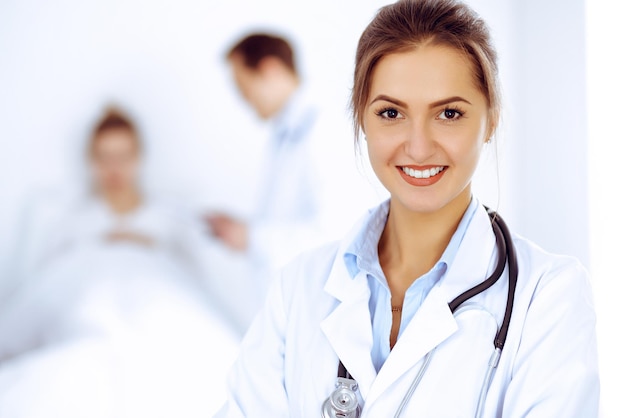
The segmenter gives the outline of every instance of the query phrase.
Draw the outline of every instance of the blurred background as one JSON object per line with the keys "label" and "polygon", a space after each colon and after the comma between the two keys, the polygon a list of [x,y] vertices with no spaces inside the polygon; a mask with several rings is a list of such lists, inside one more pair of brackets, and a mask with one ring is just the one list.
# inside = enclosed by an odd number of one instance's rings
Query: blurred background
{"label": "blurred background", "polygon": [[[215,207],[246,216],[258,196],[257,169],[269,131],[237,94],[224,56],[231,44],[251,30],[269,31],[287,37],[295,47],[298,67],[304,79],[320,97],[325,112],[338,114],[337,141],[351,143],[348,103],[357,38],[378,8],[388,2],[371,0],[298,2],[282,0],[212,2],[197,0],[99,0],[81,1],[1,0],[0,5],[0,285],[0,303],[6,303],[24,276],[31,248],[37,241],[37,226],[58,203],[84,192],[86,171],[84,149],[93,124],[108,103],[119,104],[131,114],[146,142],[142,186],[196,215]],[[551,251],[575,255],[590,269],[596,299],[602,380],[602,408],[604,417],[626,416],[619,379],[626,373],[619,293],[626,275],[619,260],[625,250],[624,173],[620,170],[626,137],[620,124],[619,101],[626,94],[623,34],[618,31],[626,6],[618,0],[468,0],[489,24],[499,53],[504,95],[504,120],[494,147],[486,154],[475,183],[475,192],[483,202],[499,210],[514,229]],[[207,347],[235,347],[238,336],[231,336],[222,323],[212,323],[216,338],[203,340]],[[364,182],[378,188],[367,172],[367,163],[356,156],[346,163],[363,168]],[[8,369],[0,363],[0,391],[13,386]],[[0,342],[12,336],[0,334]],[[147,361],[145,370],[155,371]],[[202,365],[208,371],[214,364]]]}

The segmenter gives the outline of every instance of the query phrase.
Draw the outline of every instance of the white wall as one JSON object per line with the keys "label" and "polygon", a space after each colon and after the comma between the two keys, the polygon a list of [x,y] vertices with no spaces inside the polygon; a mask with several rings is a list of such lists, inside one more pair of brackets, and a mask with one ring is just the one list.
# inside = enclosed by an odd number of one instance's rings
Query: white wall
{"label": "white wall", "polygon": [[[272,29],[293,39],[305,77],[326,99],[327,110],[345,113],[350,85],[354,51],[359,34],[379,6],[388,2],[371,0],[298,2],[281,0],[215,2],[196,0],[102,0],[82,1],[4,0],[0,5],[0,279],[5,284],[14,279],[10,266],[19,237],[20,212],[28,197],[42,190],[74,189],[80,182],[80,146],[93,119],[103,103],[112,99],[128,107],[139,120],[150,150],[146,177],[151,188],[174,193],[197,207],[220,205],[245,213],[254,198],[255,178],[232,168],[246,166],[246,173],[253,173],[266,131],[234,92],[223,61],[224,48],[249,29]],[[616,277],[618,254],[607,245],[619,208],[611,199],[617,184],[605,180],[619,178],[617,155],[590,143],[591,174],[588,178],[586,95],[589,91],[590,114],[595,110],[596,122],[590,126],[593,137],[616,139],[615,126],[600,122],[607,118],[619,120],[619,106],[605,108],[595,91],[611,91],[624,70],[610,74],[603,63],[615,64],[610,54],[594,55],[593,91],[586,89],[584,0],[470,0],[490,24],[500,55],[505,104],[504,121],[498,140],[498,169],[493,151],[486,156],[475,185],[477,193],[488,205],[498,208],[514,228],[549,250],[573,254],[593,269],[594,286],[601,286],[606,277]],[[604,358],[611,359],[607,300],[615,301],[611,293],[598,292]],[[593,38],[596,47],[613,38],[605,25],[599,24],[600,7],[587,14],[596,17]],[[607,408],[617,408],[616,386],[606,381]],[[588,228],[588,197],[593,197],[592,217],[591,234]],[[611,0],[598,0],[608,8]]]}
{"label": "white wall", "polygon": [[[305,78],[324,96],[327,111],[345,114],[355,46],[359,33],[378,6],[374,1],[355,4],[328,1],[307,3],[242,1],[214,2],[187,0],[174,2],[139,0],[90,1],[64,0],[53,2],[27,0],[23,1],[3,1],[0,6],[0,137],[0,275],[5,283],[14,279],[9,269],[18,237],[18,226],[21,207],[30,195],[41,194],[41,190],[74,189],[83,181],[81,168],[82,146],[90,126],[102,105],[111,100],[126,106],[138,119],[148,144],[147,177],[150,188],[176,194],[195,205],[227,207],[245,214],[254,198],[256,164],[266,131],[235,93],[223,58],[226,48],[244,32],[254,29],[269,29],[290,36],[299,52],[299,63]],[[351,137],[341,137],[337,141],[352,141]]]}
{"label": "white wall", "polygon": [[[267,28],[285,34],[294,41],[305,78],[317,87],[330,111],[346,113],[355,46],[361,30],[383,1],[335,2],[234,1],[217,3],[188,0],[177,2],[134,0],[92,1],[62,0],[55,3],[29,0],[3,3],[0,18],[0,120],[3,126],[0,183],[0,230],[7,239],[0,241],[0,273],[13,246],[18,204],[33,187],[70,187],[78,182],[81,143],[101,104],[112,99],[128,106],[141,122],[150,151],[147,174],[151,187],[173,191],[198,203],[229,206],[244,212],[254,197],[254,181],[228,169],[235,162],[254,168],[265,130],[233,91],[223,60],[224,49],[246,30]],[[588,266],[586,192],[584,88],[583,1],[559,2],[474,0],[470,2],[489,21],[500,55],[505,104],[504,117],[498,140],[499,167],[495,169],[495,151],[488,152],[476,183],[477,194],[488,204],[501,210],[513,227],[550,250],[576,255]],[[558,124],[546,104],[554,104],[571,122]],[[577,170],[555,169],[563,160],[576,164]],[[236,198],[229,190],[242,190]],[[567,150],[565,160],[559,150]]]}
{"label": "white wall", "polygon": [[624,171],[624,156],[626,152],[626,134],[622,125],[623,121],[619,113],[626,95],[626,53],[623,46],[624,36],[623,27],[626,14],[626,3],[618,0],[591,0],[587,2],[588,49],[587,69],[588,73],[589,144],[590,224],[591,267],[597,306],[601,372],[604,378],[602,391],[606,417],[626,417],[623,378],[626,374],[626,341],[624,337],[623,291],[626,275],[623,261],[626,248],[623,238],[626,234],[626,207],[624,196],[626,175]]}

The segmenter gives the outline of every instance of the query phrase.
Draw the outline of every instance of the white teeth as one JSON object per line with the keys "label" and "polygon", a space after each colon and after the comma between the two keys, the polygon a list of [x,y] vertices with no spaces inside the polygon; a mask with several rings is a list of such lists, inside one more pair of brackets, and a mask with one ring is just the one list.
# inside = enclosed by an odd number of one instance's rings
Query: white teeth
{"label": "white teeth", "polygon": [[429,178],[437,174],[442,171],[443,171],[444,167],[440,166],[438,167],[434,167],[429,169],[421,170],[416,170],[411,168],[405,167],[402,168],[403,172],[408,175],[414,178]]}

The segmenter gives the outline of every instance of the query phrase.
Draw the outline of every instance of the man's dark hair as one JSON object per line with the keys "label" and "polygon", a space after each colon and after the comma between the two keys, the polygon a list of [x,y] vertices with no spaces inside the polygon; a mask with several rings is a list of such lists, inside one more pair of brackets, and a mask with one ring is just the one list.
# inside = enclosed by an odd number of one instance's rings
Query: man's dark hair
{"label": "man's dark hair", "polygon": [[289,69],[295,74],[297,74],[294,59],[293,49],[288,41],[281,37],[263,33],[254,33],[243,38],[232,47],[227,54],[227,58],[231,59],[235,56],[241,56],[245,65],[250,68],[257,69],[261,60],[270,56],[278,59]]}

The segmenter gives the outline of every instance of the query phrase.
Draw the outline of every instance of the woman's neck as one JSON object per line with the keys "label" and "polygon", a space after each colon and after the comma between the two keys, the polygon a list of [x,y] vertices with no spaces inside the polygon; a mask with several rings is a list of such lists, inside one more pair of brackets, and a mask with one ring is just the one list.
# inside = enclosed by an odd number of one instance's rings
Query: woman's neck
{"label": "woman's neck", "polygon": [[133,211],[141,205],[142,201],[140,193],[134,188],[123,188],[125,189],[110,190],[104,191],[102,195],[104,200],[114,213],[122,215]]}
{"label": "woman's neck", "polygon": [[409,210],[398,202],[391,200],[388,220],[379,243],[379,259],[392,291],[400,292],[402,296],[415,279],[428,272],[441,257],[458,226],[471,200],[471,195],[468,191],[443,208],[435,212],[427,213],[417,213]]}

